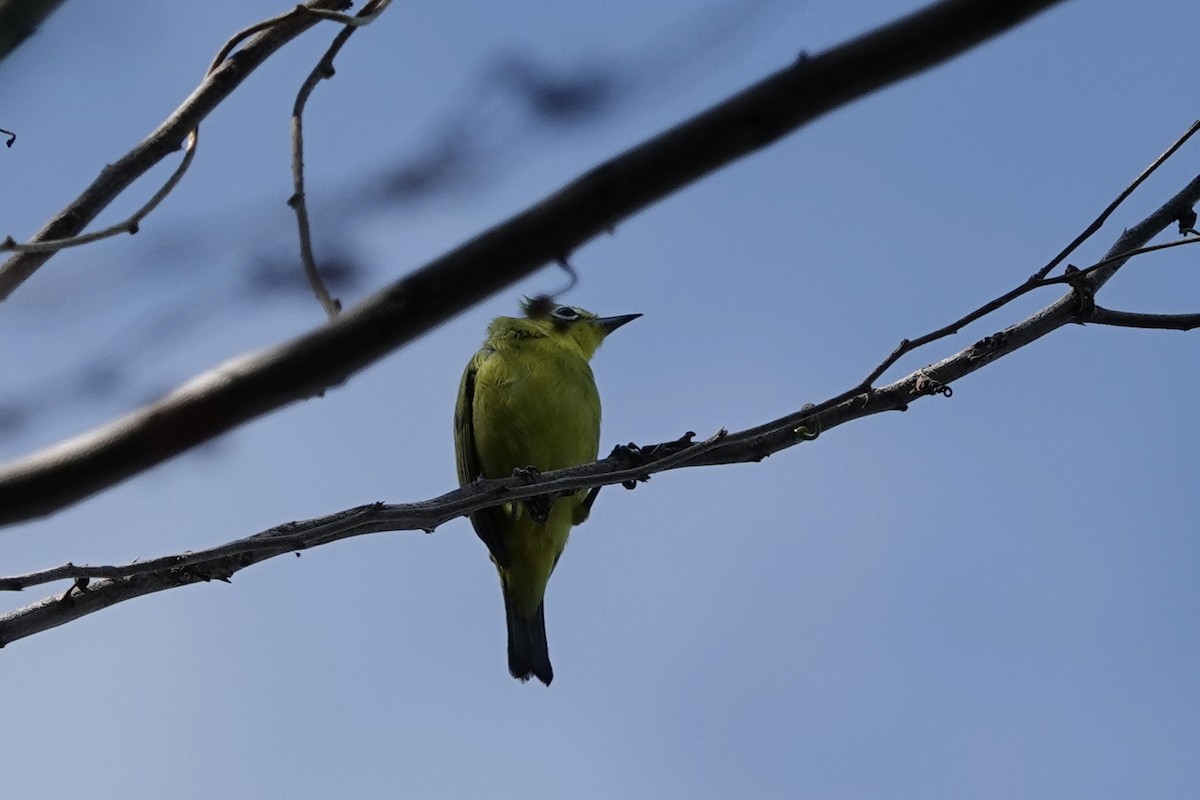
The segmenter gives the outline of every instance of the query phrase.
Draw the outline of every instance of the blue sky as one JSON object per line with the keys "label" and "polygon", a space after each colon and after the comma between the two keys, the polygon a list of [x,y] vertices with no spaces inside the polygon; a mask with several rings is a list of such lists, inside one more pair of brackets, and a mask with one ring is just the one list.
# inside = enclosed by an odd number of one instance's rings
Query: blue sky
{"label": "blue sky", "polygon": [[[1200,342],[1195,334],[1070,327],[957,383],[954,394],[840,427],[762,463],[664,473],[636,491],[605,490],[590,521],[575,531],[547,594],[554,686],[520,685],[506,675],[501,595],[483,546],[463,519],[436,531],[369,536],[251,567],[226,584],[196,586],[137,600],[3,649],[4,786],[13,796],[182,797],[921,797],[1192,797],[1200,780],[1200,654],[1194,403]],[[581,284],[565,299],[605,314],[644,313],[606,343],[593,362],[606,408],[601,448],[756,424],[853,386],[899,341],[943,324],[1022,281],[1070,240],[1196,117],[1194,36],[1175,2],[1074,1],[940,68],[856,103],[645,211],[575,254]],[[616,3],[590,8],[568,3],[398,4],[350,42],[309,106],[307,163],[318,254],[340,254],[362,268],[341,293],[347,304],[537,200],[590,167],[786,64],[917,7],[918,3]],[[292,95],[334,31],[325,25],[279,53],[206,122],[193,170],[138,234],[58,255],[0,309],[6,459],[94,427],[227,358],[305,332],[323,317],[303,292],[261,291],[253,276],[295,257],[287,134]],[[520,294],[556,289],[563,277],[549,269],[455,319],[317,400],[295,405],[50,518],[6,530],[0,538],[2,573],[73,563],[111,563],[210,546],[280,523],[371,501],[409,501],[438,495],[455,485],[450,419],[459,376],[493,316],[513,313]],[[14,149],[0,152],[0,234],[30,235],[184,99],[229,33],[287,7],[264,0],[66,5],[0,69],[0,126],[19,132]],[[515,55],[554,73],[608,75],[612,101],[574,124],[531,121],[489,75]],[[1198,311],[1196,251],[1183,248],[1133,261],[1101,294],[1102,305],[1138,311]],[[369,199],[381,176],[432,151],[450,132],[467,133],[479,148],[444,191],[383,206]],[[1196,174],[1195,143],[1160,171],[1072,261],[1082,267]],[[941,358],[1056,299],[1049,289],[901,362],[890,378]],[[168,172],[162,166],[101,219],[134,209]],[[11,609],[42,596],[34,590],[3,599]]]}

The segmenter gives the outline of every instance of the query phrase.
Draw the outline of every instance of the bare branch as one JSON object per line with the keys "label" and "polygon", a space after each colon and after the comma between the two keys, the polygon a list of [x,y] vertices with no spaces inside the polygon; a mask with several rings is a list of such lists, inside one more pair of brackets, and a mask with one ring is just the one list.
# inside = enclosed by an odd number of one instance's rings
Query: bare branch
{"label": "bare branch", "polygon": [[376,20],[390,4],[392,0],[374,0],[366,5],[359,13],[353,16],[326,11],[304,8],[307,13],[314,14],[324,19],[342,23],[348,27],[355,28],[363,27],[370,24]]}
{"label": "bare branch", "polygon": [[1046,286],[1058,284],[1075,284],[1082,278],[1090,278],[1102,271],[1114,267],[1118,268],[1132,257],[1182,246],[1200,244],[1200,238],[1189,238],[1135,248],[1109,256],[1100,261],[1081,270],[1069,268],[1068,272],[1062,275],[1043,279],[1039,282],[1038,286]]}
{"label": "bare branch", "polygon": [[[244,31],[221,50],[207,79],[161,125],[121,159],[105,168],[87,189],[40,230],[31,240],[32,244],[57,243],[49,252],[34,247],[13,255],[0,268],[0,300],[6,299],[59,249],[82,232],[93,219],[139,177],[172,152],[177,151],[202,120],[226,98],[256,68],[282,46],[320,21],[319,17],[305,13],[290,13],[247,30],[258,31],[232,58],[226,58],[240,40],[249,35]],[[349,6],[349,0],[309,0],[305,7],[327,10],[340,10]],[[177,182],[189,159],[185,161],[151,203],[147,214]],[[135,221],[117,226],[117,232],[136,232]],[[0,248],[12,250],[21,248],[9,237]]]}
{"label": "bare branch", "polygon": [[[139,596],[203,581],[228,580],[238,571],[261,561],[355,536],[387,531],[416,530],[431,532],[446,521],[489,506],[533,496],[646,480],[654,473],[686,467],[758,461],[778,451],[812,439],[811,430],[827,430],[849,421],[889,410],[902,410],[921,397],[947,393],[949,381],[962,377],[1075,319],[1077,305],[1072,294],[1029,318],[946,359],[916,371],[887,386],[861,393],[853,389],[817,406],[808,406],[792,415],[732,435],[722,431],[704,442],[691,444],[690,437],[645,448],[646,452],[660,451],[664,457],[630,467],[619,453],[592,464],[545,473],[532,482],[517,478],[482,481],[424,502],[394,505],[379,503],[356,507],[316,519],[288,523],[215,548],[119,566],[79,567],[69,564],[51,570],[0,579],[0,589],[16,590],[57,580],[77,579],[74,589],[0,616],[0,646]],[[1200,325],[1200,315],[1195,315],[1192,326]],[[86,579],[103,578],[89,585]]]}
{"label": "bare branch", "polygon": [[1116,311],[1096,306],[1086,318],[1084,322],[1124,327],[1151,329],[1165,329],[1187,331],[1200,327],[1200,314],[1156,314]]}
{"label": "bare branch", "polygon": [[1102,227],[1104,223],[1119,206],[1126,199],[1169,158],[1200,129],[1200,120],[1192,123],[1188,130],[1182,135],[1117,196],[1109,206],[1077,237],[1062,251],[1033,275],[1034,279],[1044,278],[1059,264]]}
{"label": "bare branch", "polygon": [[116,224],[97,231],[61,239],[36,240],[30,243],[18,243],[10,236],[0,242],[0,252],[13,252],[21,254],[43,254],[49,256],[60,250],[89,244],[124,233],[137,234],[140,222],[156,208],[177,185],[192,163],[198,142],[198,128],[190,132],[186,140],[184,157],[168,179],[143,206],[126,219]]}
{"label": "bare branch", "polygon": [[292,118],[292,158],[293,192],[287,203],[296,212],[301,258],[310,287],[330,320],[341,311],[341,302],[331,296],[320,274],[314,256],[304,182],[303,141],[303,112],[311,93],[321,80],[332,78],[334,74],[333,60],[356,29],[375,20],[389,4],[391,0],[372,0],[355,16],[321,14],[322,18],[333,19],[346,23],[302,85],[294,103]]}
{"label": "bare branch", "polygon": [[[691,436],[641,449],[634,459],[629,448],[618,448],[612,456],[594,463],[542,474],[538,479],[482,480],[428,501],[396,505],[374,503],[311,520],[289,523],[211,549],[118,566],[80,567],[70,565],[0,580],[0,589],[15,590],[65,578],[77,581],[69,591],[0,616],[0,646],[138,596],[203,581],[230,579],[238,570],[270,558],[346,538],[383,531],[416,530],[431,532],[447,520],[508,501],[620,483],[631,487],[655,473],[678,468],[756,461],[815,437],[816,433],[881,411],[906,410],[910,403],[932,395],[949,396],[951,383],[1071,322],[1093,322],[1136,327],[1192,329],[1200,326],[1200,315],[1154,315],[1109,311],[1095,306],[1085,277],[1068,294],[1029,317],[942,360],[919,369],[891,384],[865,390],[857,386],[817,405],[807,405],[792,414],[731,435],[723,430],[703,442],[693,443]],[[1124,258],[1177,219],[1180,203],[1200,200],[1199,177],[1143,221],[1122,235],[1113,247]]]}
{"label": "bare branch", "polygon": [[[230,361],[198,377],[165,398],[73,440],[17,460],[0,469],[0,525],[53,512],[283,405],[319,394],[473,304],[551,262],[564,261],[575,248],[674,191],[777,140],[831,110],[945,60],[1063,0],[946,0],[817,56],[806,57],[722,103],[595,168],[550,197],[390,285],[325,325],[282,345]],[[7,274],[35,269],[10,267],[0,270],[0,292]],[[260,36],[282,38],[283,23]]]}
{"label": "bare branch", "polygon": [[[1121,203],[1131,195],[1134,190],[1200,129],[1200,120],[1192,124],[1167,150],[1138,175],[1090,225],[1052,260],[1017,287],[979,307],[949,324],[914,339],[904,339],[860,384],[860,389],[867,389],[903,356],[930,343],[957,333],[966,326],[986,316],[1035,289],[1057,284],[1072,284],[1084,276],[1142,253],[1187,244],[1195,240],[1184,240],[1131,250],[1108,258],[1081,271],[1074,271],[1062,276],[1047,278],[1049,272],[1088,238],[1096,232]],[[1186,215],[1180,214],[1182,232]]]}
{"label": "bare branch", "polygon": [[484,480],[427,501],[394,505],[378,503],[356,507],[315,519],[291,522],[217,547],[117,566],[79,566],[71,564],[23,575],[0,578],[0,591],[15,591],[65,579],[123,579],[154,572],[202,567],[202,572],[211,573],[214,562],[261,551],[274,555],[309,548],[334,541],[375,532],[410,530],[432,531],[447,521],[497,504],[545,494],[557,494],[606,485],[646,481],[649,474],[687,465],[725,439],[729,434],[722,430],[703,442],[692,442],[692,432],[677,440],[645,448],[643,452],[655,454],[652,458],[629,465],[628,448],[617,448],[621,452],[594,463],[544,473],[534,482],[521,478]]}

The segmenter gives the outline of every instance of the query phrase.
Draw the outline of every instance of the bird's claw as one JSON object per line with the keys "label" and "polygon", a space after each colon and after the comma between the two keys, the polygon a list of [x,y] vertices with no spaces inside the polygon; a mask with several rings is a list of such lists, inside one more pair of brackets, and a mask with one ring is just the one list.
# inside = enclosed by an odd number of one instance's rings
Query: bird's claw
{"label": "bird's claw", "polygon": [[548,495],[539,495],[527,498],[522,501],[531,518],[538,524],[544,524],[548,519],[552,504],[552,498]]}
{"label": "bird's claw", "polygon": [[633,467],[646,464],[661,458],[672,455],[693,445],[696,433],[689,431],[677,440],[642,447],[632,442],[616,446],[611,455],[619,459],[629,467]]}
{"label": "bird's claw", "polygon": [[524,467],[518,467],[513,470],[512,477],[520,479],[527,483],[531,483],[535,482],[541,478],[541,471],[532,466],[526,466]]}
{"label": "bird's claw", "polygon": [[[539,495],[525,498],[521,502],[532,520],[539,524],[544,524],[548,519],[552,505],[553,499],[550,495]],[[512,477],[520,479],[527,483],[539,481],[543,473],[535,467],[529,466],[514,468]]]}
{"label": "bird's claw", "polygon": [[[611,456],[619,460],[628,468],[632,468],[644,465],[673,454],[692,446],[695,433],[690,431],[683,436],[676,440],[642,447],[634,443],[620,444],[614,447]],[[650,478],[650,474],[642,474],[621,482],[623,487],[631,490],[635,488],[639,482],[647,482]]]}

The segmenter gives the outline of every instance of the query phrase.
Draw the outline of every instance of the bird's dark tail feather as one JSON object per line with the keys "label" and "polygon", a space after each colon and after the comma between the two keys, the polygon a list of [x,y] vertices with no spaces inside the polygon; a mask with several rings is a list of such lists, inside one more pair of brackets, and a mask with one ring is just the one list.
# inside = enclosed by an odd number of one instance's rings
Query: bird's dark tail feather
{"label": "bird's dark tail feather", "polygon": [[508,635],[508,654],[510,674],[523,682],[535,676],[548,687],[554,677],[549,657],[544,618],[544,603],[540,604],[532,616],[524,617],[519,614],[509,593],[505,591],[505,600]]}

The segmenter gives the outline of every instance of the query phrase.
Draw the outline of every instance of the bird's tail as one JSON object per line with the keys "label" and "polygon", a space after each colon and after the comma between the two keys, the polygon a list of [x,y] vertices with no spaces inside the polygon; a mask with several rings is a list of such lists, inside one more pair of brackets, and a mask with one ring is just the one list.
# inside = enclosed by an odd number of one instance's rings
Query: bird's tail
{"label": "bird's tail", "polygon": [[544,603],[540,603],[534,613],[528,617],[524,617],[518,612],[512,595],[506,590],[504,594],[507,621],[509,670],[512,676],[523,682],[534,676],[548,686],[554,677],[549,657],[544,618]]}

